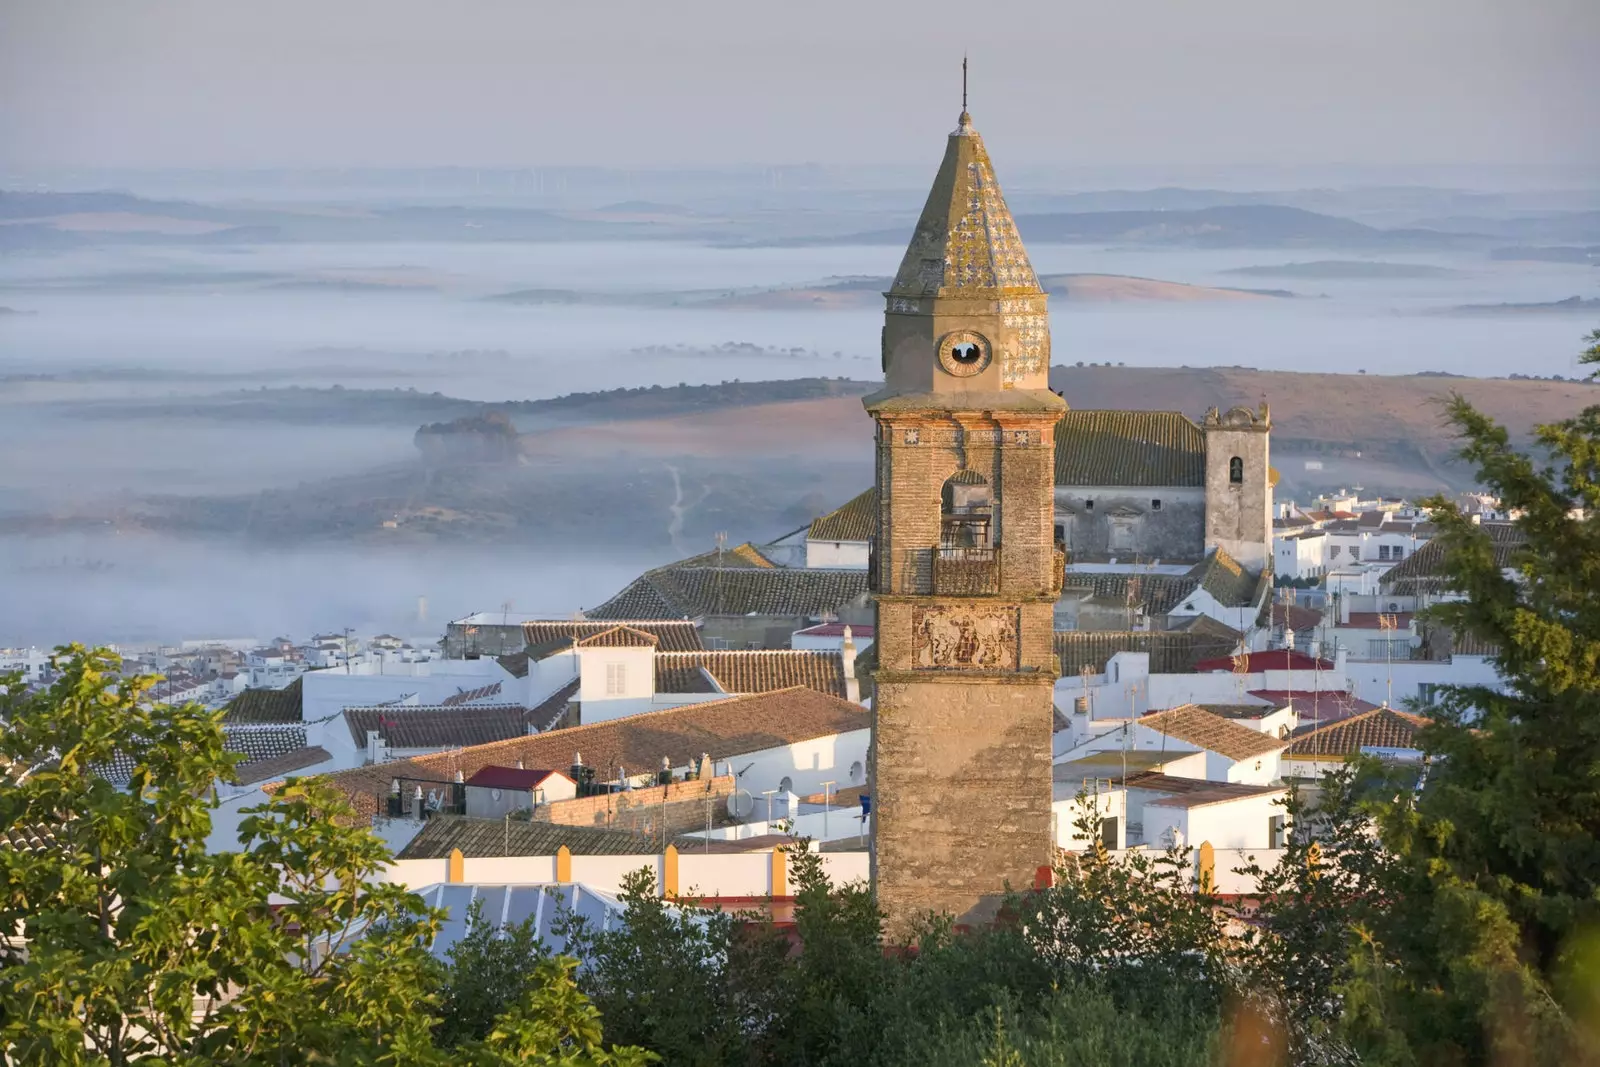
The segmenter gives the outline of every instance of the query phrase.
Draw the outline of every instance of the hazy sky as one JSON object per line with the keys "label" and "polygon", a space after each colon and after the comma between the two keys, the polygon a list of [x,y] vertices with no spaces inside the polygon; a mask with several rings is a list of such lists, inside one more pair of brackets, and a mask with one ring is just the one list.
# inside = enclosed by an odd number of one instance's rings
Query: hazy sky
{"label": "hazy sky", "polygon": [[973,61],[972,109],[982,132],[1010,166],[1523,164],[1600,169],[1600,0],[1006,0],[803,0],[580,0],[568,3],[510,0],[0,0],[0,164],[9,167],[407,165],[529,166],[581,163],[633,166],[798,162],[921,164],[931,157],[958,110],[961,51]]}

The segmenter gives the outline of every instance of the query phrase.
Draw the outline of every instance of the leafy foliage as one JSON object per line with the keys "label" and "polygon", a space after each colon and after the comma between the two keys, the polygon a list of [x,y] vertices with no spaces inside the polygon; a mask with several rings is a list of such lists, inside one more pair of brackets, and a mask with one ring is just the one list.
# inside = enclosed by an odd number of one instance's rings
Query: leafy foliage
{"label": "leafy foliage", "polygon": [[[266,804],[248,810],[240,832],[248,851],[206,855],[214,786],[232,779],[236,757],[224,751],[219,715],[194,706],[166,707],[146,700],[155,678],[121,679],[114,654],[74,646],[59,650],[59,679],[47,690],[29,693],[14,674],[0,680],[0,829],[47,831],[45,848],[0,848],[0,927],[24,935],[4,942],[0,970],[0,1047],[14,1064],[447,1064],[640,1064],[649,1059],[640,1049],[604,1049],[598,1015],[572,982],[570,962],[542,961],[486,1035],[452,1050],[437,1045],[440,968],[426,950],[440,918],[417,897],[377,879],[388,853],[369,831],[354,826],[341,795],[317,780],[292,780]],[[115,788],[99,770],[119,761],[132,768],[129,789]]]}

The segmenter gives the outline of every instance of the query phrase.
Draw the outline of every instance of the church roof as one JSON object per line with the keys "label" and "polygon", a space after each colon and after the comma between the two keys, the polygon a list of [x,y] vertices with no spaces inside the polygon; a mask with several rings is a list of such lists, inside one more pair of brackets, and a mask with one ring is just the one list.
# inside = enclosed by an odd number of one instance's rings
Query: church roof
{"label": "church roof", "polygon": [[1157,411],[1067,410],[1056,430],[1056,484],[1066,486],[1130,486],[1203,487],[1205,483],[1205,441],[1202,429],[1180,412]]}
{"label": "church roof", "polygon": [[878,495],[875,487],[863,492],[832,512],[813,520],[807,535],[808,540],[840,542],[864,542],[876,535],[878,521]]}
{"label": "church roof", "polygon": [[993,172],[989,156],[966,111],[962,112],[957,129],[949,135],[946,151],[890,292],[899,296],[945,296],[1004,292],[1037,294],[1042,292]]}

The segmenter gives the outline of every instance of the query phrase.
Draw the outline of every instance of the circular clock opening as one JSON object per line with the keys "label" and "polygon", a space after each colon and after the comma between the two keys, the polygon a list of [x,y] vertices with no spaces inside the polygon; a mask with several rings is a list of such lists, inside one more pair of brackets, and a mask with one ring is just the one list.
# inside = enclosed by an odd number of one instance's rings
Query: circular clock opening
{"label": "circular clock opening", "polygon": [[978,344],[969,341],[954,344],[950,350],[951,358],[960,365],[971,365],[977,363],[982,357],[982,350]]}

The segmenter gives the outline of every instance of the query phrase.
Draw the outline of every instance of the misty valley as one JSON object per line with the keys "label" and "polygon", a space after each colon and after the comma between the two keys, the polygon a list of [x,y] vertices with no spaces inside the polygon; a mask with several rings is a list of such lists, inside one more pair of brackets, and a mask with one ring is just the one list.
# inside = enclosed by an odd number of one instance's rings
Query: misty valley
{"label": "misty valley", "polygon": [[[557,204],[534,211],[506,204],[365,205],[360,212],[101,194],[0,194],[0,567],[0,643],[150,639],[180,631],[262,631],[348,625],[428,634],[441,619],[498,607],[566,614],[606,599],[642,569],[712,548],[716,538],[770,540],[837,506],[872,483],[872,423],[859,401],[879,380],[880,297],[902,249],[915,196],[812,188],[747,211],[710,212],[705,204]],[[1592,204],[1518,199],[1476,205],[1477,220],[1432,221],[1426,190],[1408,217],[1377,192],[1328,196],[1202,193],[1178,207],[1163,190],[1082,200],[1023,190],[1018,223],[1052,303],[1053,385],[1074,408],[1203,409],[1271,401],[1281,492],[1303,494],[1344,486],[1411,494],[1470,488],[1431,400],[1456,387],[1520,433],[1593,402],[1573,363],[1577,340],[1592,323],[1600,220]]]}

